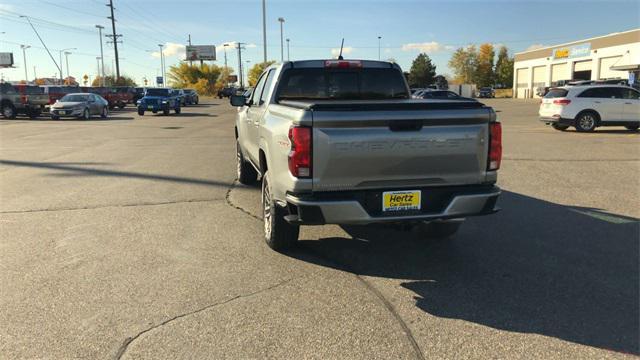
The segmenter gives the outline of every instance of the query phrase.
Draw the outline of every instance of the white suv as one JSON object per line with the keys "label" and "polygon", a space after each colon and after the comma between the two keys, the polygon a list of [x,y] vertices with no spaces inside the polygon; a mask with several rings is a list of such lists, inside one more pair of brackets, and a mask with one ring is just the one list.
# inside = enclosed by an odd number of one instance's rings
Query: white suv
{"label": "white suv", "polygon": [[630,130],[635,131],[640,127],[640,92],[633,88],[625,86],[607,85],[591,85],[589,86],[569,86],[553,88],[545,95],[541,102],[539,112],[540,120],[552,125],[554,129],[563,131],[573,125],[577,131],[584,132],[592,131],[598,126],[623,126]]}

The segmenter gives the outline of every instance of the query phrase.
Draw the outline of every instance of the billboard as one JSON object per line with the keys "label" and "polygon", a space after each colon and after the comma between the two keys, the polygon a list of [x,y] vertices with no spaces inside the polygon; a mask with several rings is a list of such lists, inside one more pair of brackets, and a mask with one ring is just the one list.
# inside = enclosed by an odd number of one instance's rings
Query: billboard
{"label": "billboard", "polygon": [[186,60],[189,61],[205,60],[210,61],[216,60],[216,47],[212,45],[197,46],[187,45],[186,48]]}
{"label": "billboard", "polygon": [[12,67],[14,64],[13,53],[5,52],[0,52],[0,67]]}

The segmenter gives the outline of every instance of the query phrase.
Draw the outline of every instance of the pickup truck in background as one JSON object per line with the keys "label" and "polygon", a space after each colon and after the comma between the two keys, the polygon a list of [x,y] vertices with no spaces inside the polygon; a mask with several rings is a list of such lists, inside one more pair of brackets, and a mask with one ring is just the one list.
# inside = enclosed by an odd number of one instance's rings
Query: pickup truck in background
{"label": "pickup truck in background", "polygon": [[0,111],[3,117],[9,119],[13,119],[19,114],[23,114],[33,119],[41,115],[49,101],[49,97],[43,93],[43,89],[37,86],[21,84],[17,85],[12,85],[8,83],[2,83],[0,86]]}
{"label": "pickup truck in background", "polygon": [[230,104],[239,107],[235,128],[238,178],[243,185],[262,180],[262,204],[265,240],[272,249],[283,250],[297,243],[300,225],[398,223],[426,231],[429,236],[453,236],[465,217],[495,213],[500,189],[495,185],[502,155],[501,126],[493,109],[476,101],[446,100],[412,100],[400,66],[390,62],[347,60],[317,60],[288,62],[271,66],[263,73],[250,97],[233,95]]}

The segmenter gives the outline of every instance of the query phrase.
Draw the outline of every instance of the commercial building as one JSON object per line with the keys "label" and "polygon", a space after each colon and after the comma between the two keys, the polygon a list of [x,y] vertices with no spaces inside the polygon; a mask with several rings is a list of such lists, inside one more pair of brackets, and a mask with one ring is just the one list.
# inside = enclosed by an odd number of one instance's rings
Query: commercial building
{"label": "commercial building", "polygon": [[621,32],[563,44],[536,49],[515,54],[514,65],[514,84],[513,93],[515,98],[528,98],[537,97],[536,92],[537,88],[560,85],[564,82],[570,80],[596,80],[615,79],[628,80],[632,84],[638,82],[640,77],[640,28],[628,31]]}

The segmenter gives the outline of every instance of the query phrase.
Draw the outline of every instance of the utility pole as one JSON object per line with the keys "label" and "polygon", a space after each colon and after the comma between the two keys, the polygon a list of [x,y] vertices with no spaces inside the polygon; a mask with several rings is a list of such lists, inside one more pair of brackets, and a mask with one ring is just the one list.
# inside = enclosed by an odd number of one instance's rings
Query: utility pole
{"label": "utility pole", "polygon": [[242,45],[244,45],[244,43],[239,42],[237,43],[238,57],[239,79],[239,83],[241,88],[242,88],[244,83],[243,80],[242,60]]}
{"label": "utility pole", "polygon": [[20,45],[21,48],[23,52],[24,69],[25,73],[25,82],[29,83],[28,82],[28,77],[27,66],[26,53],[26,49],[30,48],[32,46],[26,45]]}
{"label": "utility pole", "polygon": [[106,35],[111,38],[114,46],[115,59],[116,77],[116,82],[120,77],[119,61],[117,43],[119,43],[118,38],[123,36],[116,33],[115,20],[114,13],[113,0],[109,0],[109,4],[105,5],[110,8],[111,16],[107,18],[110,19],[112,24],[112,35]]}
{"label": "utility pole", "polygon": [[285,21],[285,19],[281,17],[279,17],[278,20],[280,22],[280,26],[281,44],[281,62],[284,62],[284,49],[283,30],[283,24]]}
{"label": "utility pole", "polygon": [[380,62],[381,58],[381,36],[378,36],[378,59]]}
{"label": "utility pole", "polygon": [[33,66],[34,76],[34,81],[37,80],[36,66]]}
{"label": "utility pole", "polygon": [[262,4],[263,28],[263,62],[266,63],[267,61],[267,46],[266,25],[266,0],[262,0]]}
{"label": "utility pole", "polygon": [[224,57],[224,64],[226,70],[228,66],[227,65],[227,58],[226,47],[230,45],[226,43],[224,45],[223,43]]}
{"label": "utility pole", "polygon": [[288,38],[286,39],[287,45],[287,61],[290,61],[290,39]]}
{"label": "utility pole", "polygon": [[65,52],[64,55],[65,53],[66,66],[67,76],[70,77],[69,64],[68,59],[68,55],[72,54],[69,52]]}
{"label": "utility pole", "polygon": [[100,49],[100,57],[102,65],[101,66],[101,73],[100,70],[100,64],[98,67],[98,74],[101,75],[101,79],[100,83],[104,88],[105,84],[104,61],[103,47],[102,30],[104,27],[99,25],[95,25],[96,29],[97,27],[99,31]]}

